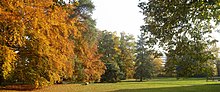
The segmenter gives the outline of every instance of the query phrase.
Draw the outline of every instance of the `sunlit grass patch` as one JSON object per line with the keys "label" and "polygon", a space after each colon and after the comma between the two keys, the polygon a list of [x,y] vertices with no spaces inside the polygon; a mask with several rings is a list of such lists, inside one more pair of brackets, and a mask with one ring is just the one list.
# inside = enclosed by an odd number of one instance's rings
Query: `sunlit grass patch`
{"label": "sunlit grass patch", "polygon": [[[201,79],[195,78],[177,80],[174,78],[159,78],[157,79],[153,79],[148,81],[140,82],[139,82],[134,79],[126,80],[121,82],[115,83],[92,83],[88,85],[74,84],[63,84],[55,85],[41,89],[37,90],[33,90],[36,92],[219,92],[220,88],[220,82],[212,81],[208,82],[207,83],[205,79]],[[7,90],[8,91],[10,92],[10,90]],[[2,90],[5,91],[7,91],[6,90]]]}

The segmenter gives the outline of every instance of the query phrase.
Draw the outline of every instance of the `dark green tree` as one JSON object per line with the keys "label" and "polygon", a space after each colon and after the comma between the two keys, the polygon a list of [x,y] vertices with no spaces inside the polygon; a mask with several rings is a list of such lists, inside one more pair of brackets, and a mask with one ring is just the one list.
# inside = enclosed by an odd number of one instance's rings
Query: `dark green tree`
{"label": "dark green tree", "polygon": [[104,62],[107,69],[106,68],[105,74],[102,75],[101,82],[115,82],[119,81],[120,69],[119,65],[118,65],[120,50],[118,47],[119,45],[119,37],[116,36],[116,33],[109,32],[105,31],[101,31],[98,37],[99,37],[99,42],[98,49],[99,53],[101,53],[102,54],[101,61]]}
{"label": "dark green tree", "polygon": [[146,78],[151,78],[153,75],[154,68],[153,65],[153,57],[150,55],[152,55],[151,50],[150,52],[148,47],[147,49],[147,40],[145,36],[143,35],[145,34],[141,34],[138,40],[136,48],[136,52],[137,56],[136,54],[135,70],[134,78],[139,79],[141,80],[139,81],[141,81]]}

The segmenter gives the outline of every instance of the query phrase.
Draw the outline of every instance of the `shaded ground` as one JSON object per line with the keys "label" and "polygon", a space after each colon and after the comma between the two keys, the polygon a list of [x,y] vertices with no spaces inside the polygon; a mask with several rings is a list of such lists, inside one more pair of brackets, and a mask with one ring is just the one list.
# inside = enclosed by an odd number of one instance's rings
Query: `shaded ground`
{"label": "shaded ground", "polygon": [[[177,80],[173,78],[167,78],[165,79],[154,79],[149,81],[141,82],[137,82],[134,80],[129,80],[117,83],[98,83],[86,85],[76,84],[62,84],[50,86],[42,89],[33,90],[33,92],[219,92],[220,88],[220,82],[206,82],[206,80],[204,79],[197,79]],[[0,92],[5,92],[3,91],[12,92],[17,91],[15,90],[0,90]]]}

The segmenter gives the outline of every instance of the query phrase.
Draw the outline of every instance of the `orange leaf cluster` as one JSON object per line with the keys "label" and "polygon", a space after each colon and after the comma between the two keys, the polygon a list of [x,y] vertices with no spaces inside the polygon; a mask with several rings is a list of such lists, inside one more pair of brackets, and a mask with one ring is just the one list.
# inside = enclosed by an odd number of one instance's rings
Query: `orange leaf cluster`
{"label": "orange leaf cluster", "polygon": [[[14,73],[20,73],[25,76],[17,77],[17,80],[34,82],[37,84],[41,84],[37,82],[41,80],[46,80],[51,83],[54,83],[63,79],[61,78],[67,78],[72,77],[72,61],[74,54],[74,42],[69,37],[78,31],[75,25],[77,18],[69,18],[68,12],[62,7],[57,5],[51,0],[1,0],[0,11],[0,45],[10,49],[10,51],[16,55],[9,57],[14,58],[15,56],[19,56],[15,63],[16,64],[15,68],[19,71],[14,71]],[[1,67],[8,62],[6,61],[2,61]],[[30,74],[34,79],[27,78]],[[65,8],[74,7],[70,5]],[[11,55],[6,52],[2,52],[5,54]],[[1,70],[4,72],[5,69]],[[8,59],[13,60],[15,59]]]}
{"label": "orange leaf cluster", "polygon": [[[105,67],[103,63],[99,60],[100,56],[97,52],[97,45],[91,45],[83,33],[89,32],[87,24],[82,22],[80,16],[71,17],[69,16],[74,15],[74,10],[76,4],[72,3],[67,4],[63,5],[58,4],[58,1],[50,0],[0,0],[0,54],[0,81],[21,82],[29,84],[34,84],[36,88],[50,84],[61,82],[62,80],[72,78],[79,71],[74,68],[79,67],[76,64],[77,61],[74,61],[76,55],[80,61],[80,66],[82,66],[84,77],[81,81],[94,81],[99,79],[104,72]],[[19,73],[19,76],[15,75]]]}

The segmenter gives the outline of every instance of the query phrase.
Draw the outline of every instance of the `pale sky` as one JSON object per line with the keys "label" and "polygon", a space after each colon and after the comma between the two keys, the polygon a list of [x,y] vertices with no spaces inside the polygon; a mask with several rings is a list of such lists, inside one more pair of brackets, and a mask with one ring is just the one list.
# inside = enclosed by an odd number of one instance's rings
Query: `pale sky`
{"label": "pale sky", "polygon": [[93,4],[94,2],[95,8],[96,9],[93,13],[93,18],[96,19],[97,25],[96,27],[101,30],[105,30],[112,31],[112,32],[117,31],[118,34],[123,31],[127,33],[132,34],[136,37],[140,34],[140,26],[144,24],[143,18],[145,17],[138,11],[142,10],[138,7],[137,7],[139,0],[92,0]]}

